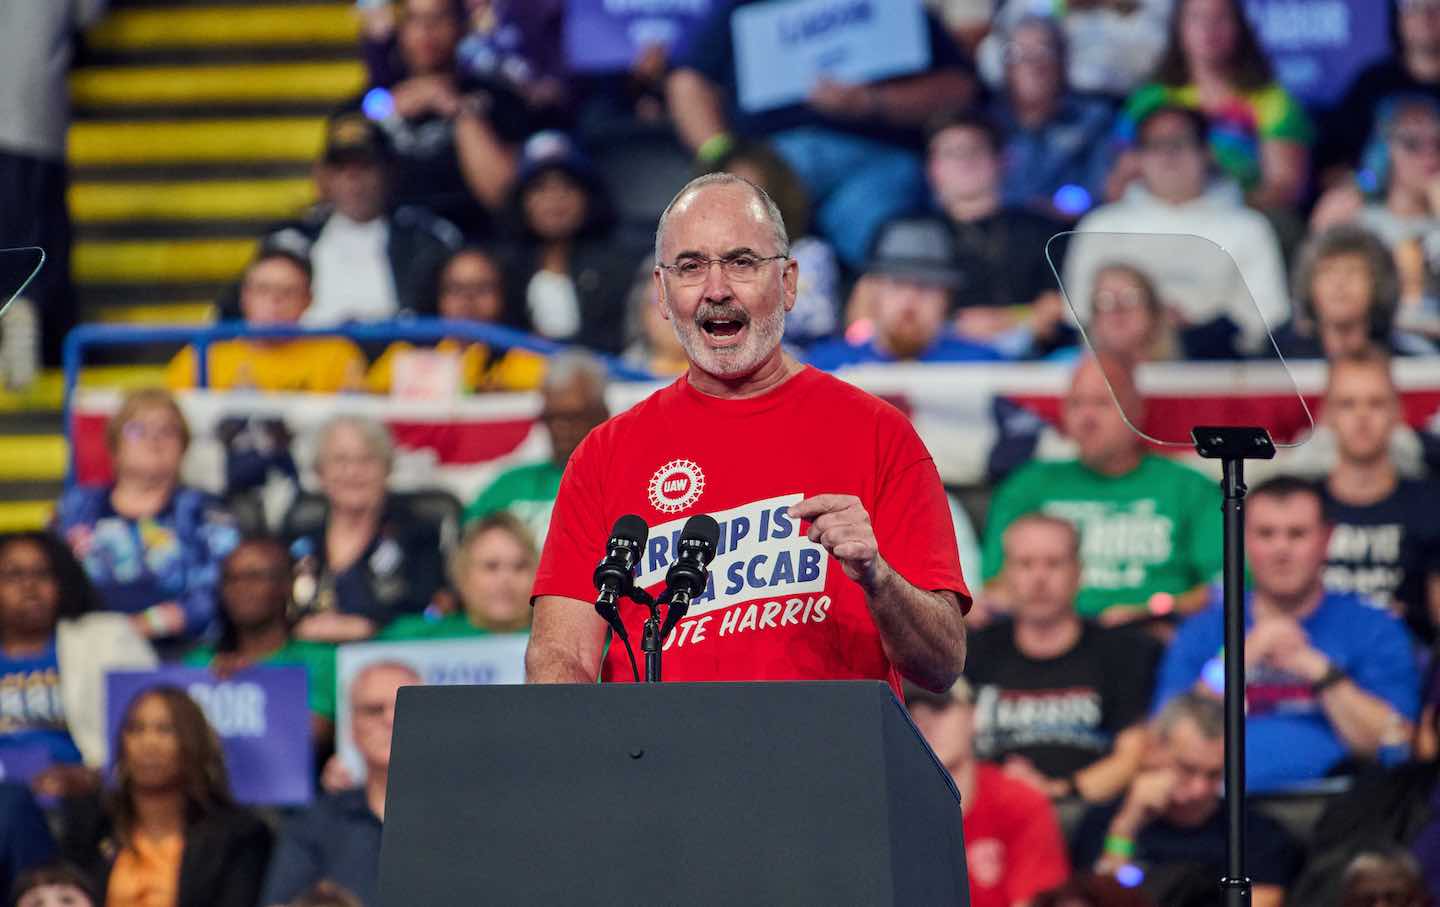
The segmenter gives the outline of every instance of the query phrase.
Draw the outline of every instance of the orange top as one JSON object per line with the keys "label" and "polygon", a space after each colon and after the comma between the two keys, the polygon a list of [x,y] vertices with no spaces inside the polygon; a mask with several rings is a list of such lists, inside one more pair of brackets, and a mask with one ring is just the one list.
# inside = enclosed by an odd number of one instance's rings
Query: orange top
{"label": "orange top", "polygon": [[137,836],[131,845],[119,851],[111,871],[105,903],[109,907],[174,907],[177,901],[179,874],[184,845],[183,836],[177,833],[160,839]]}

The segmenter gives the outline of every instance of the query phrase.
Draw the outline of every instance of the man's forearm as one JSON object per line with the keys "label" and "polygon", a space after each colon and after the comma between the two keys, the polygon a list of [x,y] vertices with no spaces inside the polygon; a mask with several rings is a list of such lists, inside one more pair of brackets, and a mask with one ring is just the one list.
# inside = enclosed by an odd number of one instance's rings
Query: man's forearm
{"label": "man's forearm", "polygon": [[680,69],[671,74],[666,85],[667,104],[678,134],[686,146],[696,153],[710,139],[728,130],[723,102],[717,89],[699,72],[687,69]]}
{"label": "man's forearm", "polygon": [[932,592],[915,587],[879,557],[879,568],[873,588],[866,588],[867,598],[887,655],[905,677],[933,691],[942,692],[954,683],[963,669],[966,651],[966,628],[958,599],[953,592]]}
{"label": "man's forearm", "polygon": [[527,647],[525,658],[526,683],[592,683],[596,681],[596,675],[571,652],[559,648],[542,645],[537,646],[533,639]]}
{"label": "man's forearm", "polygon": [[1338,683],[1323,692],[1320,698],[1325,714],[1351,751],[1364,756],[1374,755],[1380,747],[1385,730],[1396,718],[1394,709],[1383,700],[1363,690],[1351,680],[1345,680]]}
{"label": "man's forearm", "polygon": [[877,84],[878,114],[887,122],[904,126],[917,126],[925,124],[939,110],[965,108],[973,104],[976,94],[976,83],[972,77],[961,71],[933,73]]}

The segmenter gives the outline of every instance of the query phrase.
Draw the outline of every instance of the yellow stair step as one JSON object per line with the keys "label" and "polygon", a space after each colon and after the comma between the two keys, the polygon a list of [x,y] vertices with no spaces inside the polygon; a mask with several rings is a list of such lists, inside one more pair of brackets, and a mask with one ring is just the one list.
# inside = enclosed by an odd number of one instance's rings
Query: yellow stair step
{"label": "yellow stair step", "polygon": [[18,532],[43,529],[48,525],[54,510],[55,502],[50,500],[39,500],[35,501],[12,501],[0,502],[0,532]]}
{"label": "yellow stair step", "polygon": [[276,220],[294,215],[315,200],[315,190],[311,179],[200,180],[187,182],[93,182],[77,181],[71,185],[68,196],[72,219],[79,223],[96,223],[117,221],[192,220]]}
{"label": "yellow stair step", "polygon": [[336,3],[324,5],[252,5],[151,9],[122,9],[114,11],[86,35],[87,44],[96,49],[111,51],[142,48],[151,49],[238,46],[355,45],[358,40],[359,24],[351,3]]}
{"label": "yellow stair step", "polygon": [[358,94],[365,88],[365,68],[358,61],[178,66],[101,66],[78,69],[69,81],[75,104],[92,108],[122,108],[139,105],[218,105],[242,103],[327,102],[337,104]]}
{"label": "yellow stair step", "polygon": [[191,283],[225,281],[236,277],[253,255],[256,244],[255,239],[205,239],[199,240],[167,239],[128,241],[80,241],[74,245],[72,272],[78,283]]}
{"label": "yellow stair step", "polygon": [[[63,403],[63,373],[58,369],[48,369],[41,372],[34,382],[22,390],[0,389],[0,412],[27,412],[44,411],[59,412]],[[81,387],[111,387],[125,390],[164,385],[164,365],[108,365],[103,366],[89,366],[82,369],[79,382]]]}
{"label": "yellow stair step", "polygon": [[194,163],[279,162],[310,162],[317,158],[322,148],[324,120],[318,117],[287,117],[281,118],[157,121],[76,122],[69,132],[69,162],[76,166]]}
{"label": "yellow stair step", "polygon": [[68,449],[67,443],[63,435],[0,435],[0,481],[22,481],[33,480],[54,481],[64,478]]}
{"label": "yellow stair step", "polygon": [[215,304],[209,301],[190,301],[186,302],[104,306],[97,311],[97,320],[104,324],[163,326],[186,325],[210,325],[215,319]]}

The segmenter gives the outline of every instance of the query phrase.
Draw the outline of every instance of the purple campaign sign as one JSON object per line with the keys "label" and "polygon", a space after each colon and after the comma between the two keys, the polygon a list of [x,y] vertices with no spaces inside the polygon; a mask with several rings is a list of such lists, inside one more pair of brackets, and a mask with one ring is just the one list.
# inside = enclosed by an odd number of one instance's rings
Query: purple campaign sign
{"label": "purple campaign sign", "polygon": [[1369,65],[1388,53],[1390,38],[1389,5],[1381,0],[1245,0],[1246,10],[1274,66],[1278,80],[1307,107],[1323,108],[1337,103],[1352,80]]}
{"label": "purple campaign sign", "polygon": [[49,767],[53,761],[49,747],[41,744],[33,745],[7,745],[0,748],[0,779],[28,784],[32,778]]}
{"label": "purple campaign sign", "polygon": [[567,63],[576,72],[612,72],[630,69],[642,48],[654,44],[670,48],[710,13],[714,0],[568,0],[565,24],[565,43]]}
{"label": "purple campaign sign", "polygon": [[[165,666],[152,671],[111,672],[107,676],[107,727],[110,741],[116,741],[125,710],[137,694],[155,685],[173,685],[185,690],[202,708],[221,739],[234,795],[242,803],[264,805],[308,803],[313,797],[313,762],[305,669],[297,666],[267,666],[251,668],[221,680],[207,669]],[[112,766],[117,754],[110,753]]]}

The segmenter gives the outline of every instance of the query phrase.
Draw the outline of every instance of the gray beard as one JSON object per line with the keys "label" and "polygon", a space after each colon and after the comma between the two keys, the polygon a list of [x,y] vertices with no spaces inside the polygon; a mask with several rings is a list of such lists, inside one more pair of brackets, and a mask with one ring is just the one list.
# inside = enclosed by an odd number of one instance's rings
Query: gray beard
{"label": "gray beard", "polygon": [[671,311],[671,324],[677,338],[692,365],[709,374],[724,378],[740,377],[754,371],[779,345],[783,336],[786,313],[783,306],[778,306],[772,314],[762,319],[752,319],[749,323],[749,336],[741,346],[732,349],[714,350],[707,345],[704,330],[700,324],[703,309],[698,310],[694,320],[685,323]]}

